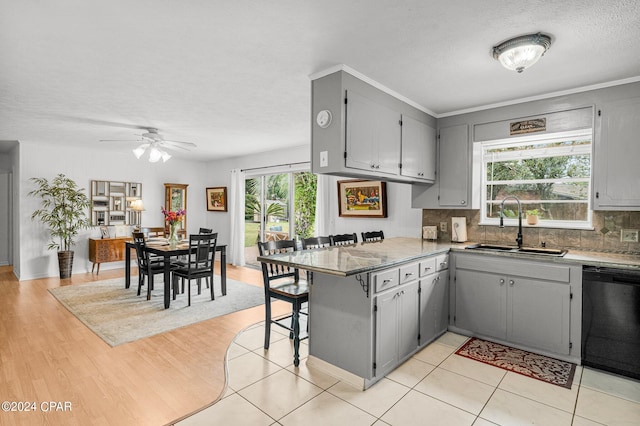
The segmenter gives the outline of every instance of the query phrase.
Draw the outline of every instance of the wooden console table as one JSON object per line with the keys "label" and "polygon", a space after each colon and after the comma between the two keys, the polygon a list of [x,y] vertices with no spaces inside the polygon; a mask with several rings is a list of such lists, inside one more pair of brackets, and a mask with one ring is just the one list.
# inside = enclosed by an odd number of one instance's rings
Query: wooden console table
{"label": "wooden console table", "polygon": [[92,270],[92,274],[97,263],[98,266],[96,274],[99,274],[100,264],[108,262],[121,261],[125,261],[126,242],[132,241],[132,237],[118,237],[114,238],[97,239],[91,238],[89,240],[89,260],[93,263]]}

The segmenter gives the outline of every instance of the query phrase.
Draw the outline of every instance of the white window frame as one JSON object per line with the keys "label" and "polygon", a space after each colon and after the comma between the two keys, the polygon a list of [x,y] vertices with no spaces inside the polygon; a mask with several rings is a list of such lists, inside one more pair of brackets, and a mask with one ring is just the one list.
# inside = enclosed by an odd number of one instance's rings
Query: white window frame
{"label": "white window frame", "polygon": [[[566,153],[579,153],[591,155],[589,178],[573,178],[562,179],[563,182],[587,182],[588,186],[587,193],[587,220],[583,221],[551,220],[540,221],[537,225],[527,225],[525,220],[526,200],[521,200],[523,220],[523,227],[578,229],[593,230],[592,192],[591,188],[593,172],[593,131],[591,128],[578,130],[540,135],[530,135],[505,139],[487,141],[481,143],[481,174],[480,205],[481,212],[479,225],[488,225],[499,226],[499,219],[486,217],[487,193],[487,164],[490,160],[486,156],[486,150],[499,146],[508,146],[527,145],[535,142],[546,143],[565,141],[569,139],[590,139],[590,145],[571,147],[566,148]],[[538,180],[506,181],[491,181],[495,183],[516,184],[555,182],[559,179],[536,179]],[[504,217],[504,226],[518,226],[518,218],[510,218]],[[545,156],[545,148],[530,150],[538,155],[526,158],[540,158]],[[516,200],[508,199],[504,205],[514,205]],[[562,153],[563,149],[554,148],[554,154]],[[513,158],[524,158],[514,152]],[[566,203],[571,201],[563,200],[557,203]],[[508,157],[509,153],[505,153],[502,157]],[[500,202],[497,202],[499,208]]]}

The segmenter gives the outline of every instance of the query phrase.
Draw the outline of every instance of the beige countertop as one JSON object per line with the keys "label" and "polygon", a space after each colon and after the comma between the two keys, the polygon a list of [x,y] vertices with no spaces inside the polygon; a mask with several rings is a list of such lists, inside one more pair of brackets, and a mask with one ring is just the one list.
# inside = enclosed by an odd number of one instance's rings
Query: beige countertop
{"label": "beige countertop", "polygon": [[[474,244],[473,242],[461,243],[441,243],[414,238],[398,237],[376,242],[362,243],[346,246],[337,246],[325,248],[299,251],[257,258],[261,260],[311,271],[341,276],[347,276],[387,268],[430,255],[445,253],[450,251],[465,251],[465,247]],[[620,253],[600,252],[577,250],[569,250],[565,256],[561,257],[544,256],[532,254],[483,252],[477,251],[472,252],[481,255],[489,255],[543,260],[547,262],[576,264],[640,270],[640,255]]]}

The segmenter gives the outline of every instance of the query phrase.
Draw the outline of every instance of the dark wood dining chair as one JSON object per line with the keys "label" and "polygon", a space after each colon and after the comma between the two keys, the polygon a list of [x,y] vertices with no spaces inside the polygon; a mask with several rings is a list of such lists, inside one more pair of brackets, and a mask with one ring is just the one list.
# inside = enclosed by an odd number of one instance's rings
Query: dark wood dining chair
{"label": "dark wood dining chair", "polygon": [[348,234],[330,235],[330,241],[332,246],[336,246],[354,244],[358,243],[357,233],[351,233],[353,234]]}
{"label": "dark wood dining chair", "polygon": [[[210,228],[206,228],[200,227],[199,230],[199,234],[209,234],[213,233],[213,230]],[[210,280],[208,277],[206,280],[206,285],[208,289],[210,286]],[[215,260],[215,253],[214,255],[214,262]]]}
{"label": "dark wood dining chair", "polygon": [[[301,310],[303,304],[309,301],[309,288],[307,282],[299,279],[299,273],[298,269],[266,262],[261,262],[263,275],[263,282],[265,293],[265,334],[264,349],[269,350],[271,323],[276,324],[290,331],[289,338],[294,340],[294,366],[299,366],[299,351],[300,341],[308,338],[308,334],[300,339],[300,314],[309,315]],[[281,240],[277,241],[269,241],[258,244],[260,256],[266,256],[296,250],[296,242],[292,240]],[[288,302],[292,304],[292,313],[278,318],[271,318],[271,298]],[[290,326],[284,323],[289,317],[291,321]]]}
{"label": "dark wood dining chair", "polygon": [[384,240],[384,234],[382,230],[381,231],[363,232],[361,233],[363,241],[364,242],[380,241]]}
{"label": "dark wood dining chair", "polygon": [[318,248],[327,247],[331,245],[331,241],[329,237],[321,236],[315,237],[305,238],[301,240],[303,250],[304,249],[311,249]]}
{"label": "dark wood dining chair", "polygon": [[209,234],[192,234],[189,238],[189,251],[187,259],[187,264],[178,267],[173,270],[172,279],[172,283],[174,291],[174,300],[177,292],[178,279],[181,278],[182,288],[182,292],[184,292],[184,282],[187,280],[188,306],[191,306],[191,281],[196,278],[198,287],[198,294],[201,294],[201,279],[211,279],[210,289],[211,295],[211,300],[215,300],[213,280],[213,269],[216,245],[217,243],[217,233],[211,233]]}
{"label": "dark wood dining chair", "polygon": [[143,227],[142,226],[141,231],[147,238],[154,237],[164,237],[165,235],[165,228],[163,227]]}
{"label": "dark wood dining chair", "polygon": [[144,278],[147,277],[147,300],[150,300],[152,291],[154,286],[154,275],[164,274],[164,262],[153,261],[150,255],[146,248],[146,241],[144,233],[140,232],[135,232],[132,234],[135,247],[137,259],[139,276],[137,295],[141,295],[141,289],[144,284]]}

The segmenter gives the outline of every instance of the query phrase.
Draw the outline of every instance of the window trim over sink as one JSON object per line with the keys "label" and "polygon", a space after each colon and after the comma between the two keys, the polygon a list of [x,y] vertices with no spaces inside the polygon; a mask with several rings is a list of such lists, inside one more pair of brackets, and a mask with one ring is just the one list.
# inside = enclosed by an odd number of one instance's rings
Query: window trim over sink
{"label": "window trim over sink", "polygon": [[[489,204],[494,205],[499,209],[501,197],[488,200],[488,195],[495,185],[515,185],[561,184],[572,185],[579,184],[586,185],[586,194],[583,198],[575,200],[560,200],[550,199],[542,200],[521,198],[522,206],[523,226],[550,228],[593,230],[592,217],[593,219],[591,185],[593,166],[593,128],[545,134],[537,134],[498,140],[493,140],[477,143],[474,152],[479,155],[480,175],[480,225],[499,226],[499,219],[494,213],[494,217],[488,217]],[[489,180],[489,166],[497,162],[520,161],[555,157],[558,158],[567,156],[579,156],[583,158],[588,157],[588,172],[579,176],[565,176],[558,178],[528,178],[524,176],[520,179]],[[526,225],[526,215],[527,205],[541,205],[541,203],[548,205],[563,203],[576,204],[586,204],[586,220],[541,220],[535,225]],[[503,223],[507,226],[517,226],[518,220],[517,216],[512,218],[506,216]],[[580,144],[562,146],[557,143],[580,140]],[[508,148],[508,150],[496,151],[496,148]]]}

